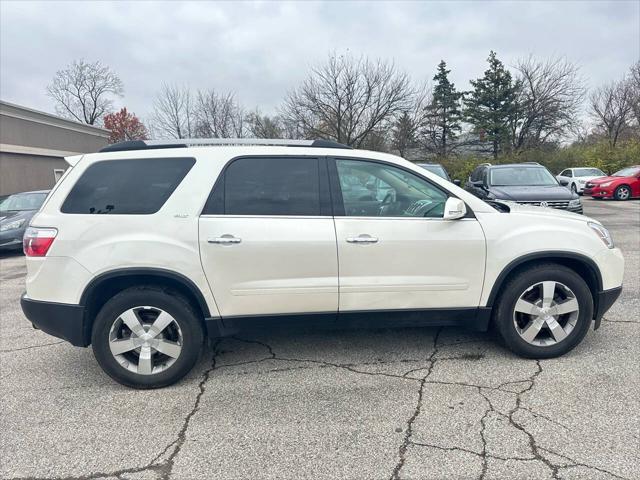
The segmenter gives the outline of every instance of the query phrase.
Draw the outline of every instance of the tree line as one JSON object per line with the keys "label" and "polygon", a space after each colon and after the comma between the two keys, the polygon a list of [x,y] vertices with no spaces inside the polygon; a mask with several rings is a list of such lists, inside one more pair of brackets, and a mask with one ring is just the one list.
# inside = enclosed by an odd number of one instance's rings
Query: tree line
{"label": "tree line", "polygon": [[496,161],[529,158],[533,154],[551,158],[568,149],[578,152],[596,144],[606,156],[616,155],[615,150],[633,149],[640,141],[640,59],[622,77],[588,91],[578,65],[564,58],[541,59],[531,56],[518,60],[512,68],[506,67],[495,52],[491,50],[483,76],[470,80],[470,90],[460,90],[450,79],[451,70],[444,60],[439,63],[431,81],[418,84],[404,71],[392,62],[348,55],[330,55],[326,61],[312,68],[300,84],[289,90],[275,114],[263,114],[259,108],[247,109],[233,92],[224,92],[213,88],[194,90],[187,86],[163,84],[155,97],[151,113],[144,124],[128,111],[112,112],[113,100],[123,96],[124,87],[117,74],[100,62],[76,61],[56,74],[47,91],[56,103],[58,113],[84,123],[104,125],[112,131],[112,141],[140,138],[255,138],[330,139],[353,147],[392,152],[412,160],[457,161],[457,166],[491,158]]}

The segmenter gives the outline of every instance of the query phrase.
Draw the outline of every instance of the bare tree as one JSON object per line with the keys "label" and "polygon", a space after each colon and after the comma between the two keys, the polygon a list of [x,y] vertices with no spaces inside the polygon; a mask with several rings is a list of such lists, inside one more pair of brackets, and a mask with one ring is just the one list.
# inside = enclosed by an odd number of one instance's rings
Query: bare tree
{"label": "bare tree", "polygon": [[299,87],[289,92],[282,108],[282,114],[285,120],[296,126],[306,138],[325,138],[356,147],[364,145],[369,137],[382,128],[388,128],[394,117],[410,107],[413,93],[406,73],[398,71],[394,65],[380,60],[372,61],[363,57],[356,59],[349,56],[330,56],[327,62],[323,65],[312,69],[311,73]]}
{"label": "bare tree", "polygon": [[195,115],[196,122],[195,136],[207,138],[242,138],[245,134],[246,125],[245,125],[243,109],[237,101],[233,93],[225,93],[221,94],[212,89],[197,92]]}
{"label": "bare tree", "polygon": [[621,136],[629,127],[630,122],[633,117],[633,95],[631,84],[627,79],[607,84],[595,90],[590,97],[590,110],[592,118],[595,120],[597,130],[606,137],[611,147],[615,147],[617,142]]}
{"label": "bare tree", "polygon": [[98,61],[90,63],[81,59],[73,62],[63,70],[57,71],[51,84],[47,85],[47,94],[56,101],[56,112],[61,115],[91,125],[101,122],[102,117],[111,110],[113,97],[121,97],[123,93],[123,84],[119,77],[107,66]]}
{"label": "bare tree", "polygon": [[517,106],[511,123],[512,147],[517,150],[535,147],[547,142],[560,140],[578,127],[581,107],[586,93],[584,83],[579,74],[579,67],[562,58],[557,58],[541,61],[531,56],[519,61],[516,67],[518,74],[518,85]]}
{"label": "bare tree", "polygon": [[246,118],[247,128],[249,136],[256,138],[263,138],[268,139],[283,138],[285,130],[282,120],[279,116],[273,116],[263,115],[257,108],[256,110],[247,114]]}
{"label": "bare tree", "polygon": [[160,91],[156,96],[154,103],[154,110],[150,120],[151,130],[155,136],[163,138],[190,138],[194,136],[195,119],[194,117],[193,96],[189,88],[175,85],[163,84]]}
{"label": "bare tree", "polygon": [[636,127],[640,128],[640,59],[630,68],[629,87],[631,90],[631,94],[632,108],[635,119]]}

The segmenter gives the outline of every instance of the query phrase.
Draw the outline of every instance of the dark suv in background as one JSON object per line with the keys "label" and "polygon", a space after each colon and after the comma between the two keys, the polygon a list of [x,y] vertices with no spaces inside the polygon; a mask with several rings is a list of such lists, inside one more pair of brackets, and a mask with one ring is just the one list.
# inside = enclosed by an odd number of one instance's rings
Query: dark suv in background
{"label": "dark suv in background", "polygon": [[[441,177],[451,182],[452,181],[448,173],[444,167],[440,164],[434,163],[427,163],[419,162],[421,163],[416,163],[416,165]],[[458,184],[460,183],[457,179],[452,182]]]}
{"label": "dark suv in background", "polygon": [[523,204],[561,209],[576,213],[583,213],[583,208],[579,196],[560,184],[556,178],[542,165],[535,163],[492,165],[487,163],[480,165],[473,171],[464,188],[483,200],[498,200],[511,201]]}

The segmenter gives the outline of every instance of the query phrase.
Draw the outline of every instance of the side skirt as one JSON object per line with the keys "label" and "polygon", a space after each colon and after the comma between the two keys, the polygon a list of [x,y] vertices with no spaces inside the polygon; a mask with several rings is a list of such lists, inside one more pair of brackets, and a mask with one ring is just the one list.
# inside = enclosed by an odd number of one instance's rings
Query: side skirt
{"label": "side skirt", "polygon": [[492,311],[490,307],[465,308],[402,310],[386,310],[308,313],[239,316],[205,319],[208,336],[214,338],[230,336],[243,331],[276,331],[318,329],[328,329],[332,330],[349,329],[401,328],[414,327],[453,326],[461,327],[476,331],[487,331]]}

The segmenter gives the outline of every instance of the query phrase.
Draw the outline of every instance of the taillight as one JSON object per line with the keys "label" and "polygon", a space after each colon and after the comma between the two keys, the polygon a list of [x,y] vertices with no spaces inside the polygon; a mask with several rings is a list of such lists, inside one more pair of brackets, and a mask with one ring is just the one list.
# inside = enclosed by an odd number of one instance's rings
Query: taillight
{"label": "taillight", "polygon": [[53,228],[47,228],[29,227],[25,232],[23,239],[23,249],[26,256],[31,257],[41,257],[46,255],[54,240],[57,234],[57,229]]}

